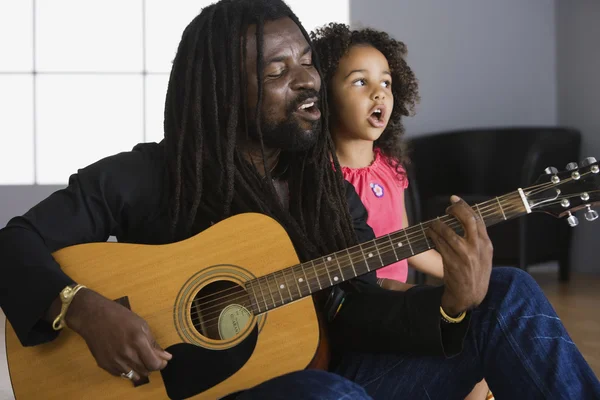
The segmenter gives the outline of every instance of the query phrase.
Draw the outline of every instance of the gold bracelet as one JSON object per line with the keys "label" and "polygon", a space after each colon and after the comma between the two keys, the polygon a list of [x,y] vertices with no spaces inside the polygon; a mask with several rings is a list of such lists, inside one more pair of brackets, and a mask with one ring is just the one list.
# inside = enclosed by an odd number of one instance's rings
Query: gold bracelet
{"label": "gold bracelet", "polygon": [[461,312],[458,316],[454,318],[449,316],[443,309],[440,305],[440,312],[443,320],[448,323],[455,323],[453,324],[459,323],[463,321],[466,315],[466,311]]}
{"label": "gold bracelet", "polygon": [[54,319],[52,326],[54,330],[58,331],[66,326],[65,317],[68,309],[74,297],[80,289],[86,288],[84,285],[78,284],[73,287],[68,286],[63,289],[60,294],[60,298],[62,303],[60,314]]}

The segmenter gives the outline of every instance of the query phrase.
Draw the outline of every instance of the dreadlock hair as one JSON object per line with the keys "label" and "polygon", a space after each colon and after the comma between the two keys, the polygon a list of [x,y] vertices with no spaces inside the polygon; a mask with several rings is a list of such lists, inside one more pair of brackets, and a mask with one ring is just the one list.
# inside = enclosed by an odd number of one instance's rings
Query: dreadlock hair
{"label": "dreadlock hair", "polygon": [[[236,143],[240,132],[248,134],[246,103],[247,82],[246,69],[246,36],[249,26],[256,25],[258,88],[258,101],[256,107],[256,125],[265,164],[264,149],[260,127],[261,94],[263,89],[263,35],[265,22],[288,17],[296,23],[309,44],[310,38],[290,8],[282,0],[223,0],[205,8],[184,30],[173,64],[168,86],[164,115],[165,149],[170,207],[169,212],[174,239],[183,239],[197,232],[201,224],[199,220],[216,222],[236,214],[246,212],[258,212],[272,217],[282,225],[292,240],[300,259],[304,261],[353,245],[357,242],[346,200],[343,180],[328,128],[326,89],[321,89],[322,130],[314,147],[306,151],[289,153],[287,172],[289,195],[288,210],[281,203],[274,187],[269,169],[264,167],[266,176],[261,176],[256,167],[247,160],[244,148]],[[315,54],[313,62],[319,71],[319,64]]]}
{"label": "dreadlock hair", "polygon": [[405,44],[390,37],[387,33],[367,28],[359,30],[351,30],[347,25],[339,23],[331,23],[313,31],[310,35],[315,49],[321,61],[321,66],[325,85],[331,94],[331,82],[341,59],[346,55],[353,46],[370,46],[381,52],[388,61],[392,78],[392,93],[394,100],[394,104],[388,124],[382,134],[374,143],[374,147],[380,150],[387,161],[400,174],[404,173],[400,166],[409,162],[407,154],[407,147],[403,139],[405,131],[402,121],[402,116],[408,116],[413,114],[415,105],[419,100],[417,79],[405,59],[407,49]]}

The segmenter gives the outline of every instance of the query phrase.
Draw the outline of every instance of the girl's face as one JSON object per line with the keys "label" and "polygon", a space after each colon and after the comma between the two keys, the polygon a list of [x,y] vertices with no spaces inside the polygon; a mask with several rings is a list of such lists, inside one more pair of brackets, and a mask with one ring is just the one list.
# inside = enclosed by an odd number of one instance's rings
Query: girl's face
{"label": "girl's face", "polygon": [[374,141],[380,137],[388,123],[394,104],[391,88],[392,83],[390,69],[386,58],[379,50],[367,45],[354,45],[340,61],[337,69],[330,83],[330,108],[332,115],[332,132],[337,139],[357,139]]}

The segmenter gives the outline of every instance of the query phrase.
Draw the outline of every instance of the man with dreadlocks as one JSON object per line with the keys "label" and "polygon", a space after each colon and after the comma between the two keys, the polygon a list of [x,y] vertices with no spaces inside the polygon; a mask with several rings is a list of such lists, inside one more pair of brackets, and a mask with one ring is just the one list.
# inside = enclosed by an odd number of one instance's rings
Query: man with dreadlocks
{"label": "man with dreadlocks", "polygon": [[[165,139],[159,143],[146,143],[88,166],[71,176],[67,188],[58,191],[21,216],[13,218],[0,233],[0,304],[23,345],[34,345],[54,339],[58,333],[51,326],[61,309],[60,292],[77,284],[59,268],[51,252],[78,243],[106,241],[113,234],[122,242],[153,244],[169,243],[191,237],[214,223],[243,212],[259,212],[275,218],[287,231],[301,260],[308,260],[374,238],[366,221],[366,212],[352,187],[344,182],[328,130],[326,95],[308,35],[290,9],[281,0],[223,0],[204,9],[185,29],[172,67],[166,99],[164,119]],[[444,260],[444,285],[440,287],[416,287],[405,292],[391,292],[377,286],[372,273],[332,290],[325,305],[334,352],[330,372],[302,371],[279,377],[242,393],[238,398],[367,398],[391,399],[403,393],[410,398],[463,398],[484,375],[497,398],[540,398],[545,397],[600,398],[600,386],[537,285],[527,274],[510,268],[491,272],[492,248],[483,223],[466,203],[454,197],[448,211],[464,226],[464,238],[439,220],[428,232]],[[98,365],[115,376],[123,375],[135,380],[165,367],[173,357],[157,345],[147,324],[136,314],[86,287],[77,292],[65,317],[66,325],[84,338]]]}

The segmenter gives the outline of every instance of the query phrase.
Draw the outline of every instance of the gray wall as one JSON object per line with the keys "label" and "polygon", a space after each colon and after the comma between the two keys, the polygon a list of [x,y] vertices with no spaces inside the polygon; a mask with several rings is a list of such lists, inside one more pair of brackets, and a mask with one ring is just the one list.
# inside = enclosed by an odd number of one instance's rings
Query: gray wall
{"label": "gray wall", "polygon": [[445,1],[423,0],[350,0],[350,18],[354,27],[367,26],[387,31],[408,46],[408,61],[420,82],[421,102],[416,116],[407,120],[407,135],[411,135],[448,129],[483,126],[527,125],[555,125],[557,120],[556,111],[556,60],[554,6],[553,0],[459,0]]}
{"label": "gray wall", "polygon": [[[582,157],[592,156],[600,160],[600,113],[598,109],[600,105],[600,52],[598,51],[600,39],[600,3],[596,0],[579,0],[575,1],[557,0],[556,24],[557,28],[558,120],[560,124],[573,126],[581,130],[584,135]],[[574,233],[573,261],[576,269],[580,271],[592,271],[600,274],[600,267],[598,251],[598,238],[600,238],[600,220],[590,223],[580,216],[580,224]]]}
{"label": "gray wall", "polygon": [[[600,54],[597,50],[600,39],[600,3],[596,0],[537,0],[533,1],[511,0],[455,0],[448,2],[429,0],[379,0],[376,7],[368,0],[351,0],[351,20],[355,27],[368,26],[387,31],[407,44],[409,62],[419,80],[422,100],[416,116],[406,120],[407,136],[450,129],[500,125],[565,125],[579,128],[583,134],[583,156],[594,156],[600,160],[600,114],[597,109],[600,104]],[[573,267],[574,271],[600,273],[596,245],[600,232],[600,220],[590,224],[580,215],[580,225],[574,230]]]}
{"label": "gray wall", "polygon": [[0,186],[0,227],[4,227],[10,218],[23,213],[43,199],[55,191],[61,188],[61,186],[45,185],[37,185],[33,186],[25,185],[23,186]]}

